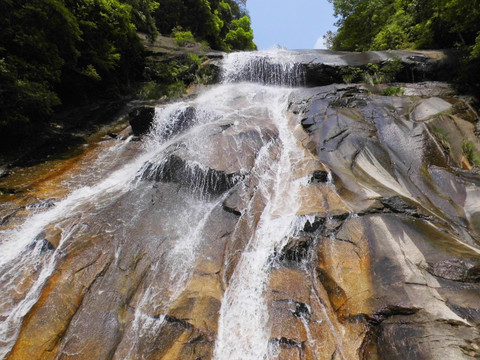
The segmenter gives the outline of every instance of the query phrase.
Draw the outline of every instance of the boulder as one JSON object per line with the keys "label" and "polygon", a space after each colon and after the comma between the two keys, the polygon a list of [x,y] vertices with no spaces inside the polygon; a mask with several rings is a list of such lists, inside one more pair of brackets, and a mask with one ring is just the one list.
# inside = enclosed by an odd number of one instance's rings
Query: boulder
{"label": "boulder", "polygon": [[136,136],[141,136],[147,134],[150,130],[154,120],[155,114],[155,107],[144,106],[143,107],[139,107],[133,110],[129,114],[129,122],[132,129],[132,133]]}

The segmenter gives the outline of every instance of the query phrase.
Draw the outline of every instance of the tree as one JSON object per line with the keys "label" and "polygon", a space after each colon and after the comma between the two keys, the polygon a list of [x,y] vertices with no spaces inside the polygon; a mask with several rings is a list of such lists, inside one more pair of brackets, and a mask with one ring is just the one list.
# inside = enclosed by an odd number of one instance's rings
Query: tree
{"label": "tree", "polygon": [[253,42],[253,31],[250,26],[250,19],[246,16],[245,16],[237,20],[233,20],[232,23],[231,30],[226,34],[225,38],[225,42],[227,45],[229,50],[256,50],[256,46]]}
{"label": "tree", "polygon": [[86,99],[95,94],[101,94],[107,88],[114,90],[122,84],[128,84],[131,80],[135,68],[139,66],[138,61],[142,61],[141,46],[137,36],[132,14],[132,6],[117,0],[66,0],[66,4],[75,16],[78,22],[81,33],[81,37],[76,45],[80,55],[75,64],[63,68],[62,82],[58,88],[63,100],[70,102],[77,102],[79,96]]}
{"label": "tree", "polygon": [[153,15],[154,11],[159,7],[159,2],[152,0],[123,0],[122,2],[126,3],[130,5],[132,9],[132,20],[138,31],[146,33],[151,41],[154,41],[158,33],[157,29]]}
{"label": "tree", "polygon": [[[239,28],[234,22],[248,16],[242,10],[236,1],[231,0],[162,0],[159,7],[155,10],[154,15],[157,27],[160,32],[165,35],[170,35],[175,28],[180,27],[185,31],[189,31],[194,35],[197,40],[206,40],[212,48],[221,50],[238,49],[253,49],[253,41],[249,40],[251,29],[238,30]],[[227,34],[232,31],[228,37],[230,44],[225,43]]]}
{"label": "tree", "polygon": [[[60,81],[62,69],[66,63],[74,64],[79,55],[75,45],[80,38],[81,31],[74,15],[60,0],[3,0],[0,6],[0,29],[0,133],[9,136],[13,134],[33,130],[35,124],[44,120],[52,113],[54,106],[59,104],[60,100],[53,86]],[[2,138],[4,142],[9,140]]]}
{"label": "tree", "polygon": [[480,0],[467,1],[463,0],[375,0],[371,1],[361,0],[328,0],[333,3],[335,14],[339,19],[337,23],[339,29],[333,40],[333,48],[339,50],[370,50],[432,48],[460,46],[467,49],[474,57],[480,48]]}

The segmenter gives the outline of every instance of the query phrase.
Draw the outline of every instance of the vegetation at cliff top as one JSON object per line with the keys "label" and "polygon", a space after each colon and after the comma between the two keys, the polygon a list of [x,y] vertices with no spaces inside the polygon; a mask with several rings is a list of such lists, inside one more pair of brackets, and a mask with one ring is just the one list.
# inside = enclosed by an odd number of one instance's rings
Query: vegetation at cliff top
{"label": "vegetation at cliff top", "polygon": [[465,55],[458,74],[458,83],[480,93],[480,75],[478,71],[480,64],[480,0],[328,0],[334,5],[334,13],[338,20],[336,24],[338,28],[337,32],[327,34],[327,42],[333,50],[358,51],[406,49],[436,49],[457,48],[463,50]]}
{"label": "vegetation at cliff top", "polygon": [[11,0],[1,0],[0,7],[0,148],[9,146],[18,140],[33,135],[50,121],[52,115],[61,105],[72,106],[95,99],[118,97],[136,82],[144,80],[143,76],[146,59],[146,53],[137,35],[137,31],[145,32],[152,41],[159,33],[170,37],[176,28],[189,35],[187,40],[206,41],[211,48],[225,51],[254,49],[253,36],[248,16],[235,0]]}
{"label": "vegetation at cliff top", "polygon": [[329,0],[333,4],[339,30],[330,40],[333,49],[355,51],[403,49],[449,48],[459,46],[467,47],[472,56],[478,56],[480,52],[480,1],[476,0],[354,0]]}

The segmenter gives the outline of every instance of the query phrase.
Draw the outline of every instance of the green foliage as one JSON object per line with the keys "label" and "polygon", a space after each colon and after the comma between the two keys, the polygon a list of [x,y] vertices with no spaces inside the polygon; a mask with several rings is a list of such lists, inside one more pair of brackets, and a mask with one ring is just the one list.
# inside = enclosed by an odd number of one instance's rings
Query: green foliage
{"label": "green foliage", "polygon": [[475,59],[479,59],[480,57],[480,30],[476,38],[475,43],[472,47],[471,56],[472,60]]}
{"label": "green foliage", "polygon": [[186,91],[186,85],[182,81],[178,81],[174,83],[170,84],[164,84],[158,83],[154,81],[150,81],[142,84],[137,94],[138,98],[144,100],[157,100],[163,98],[173,98],[182,96]]}
{"label": "green foliage", "polygon": [[145,83],[143,87],[139,90],[139,97],[146,99],[158,99],[162,97],[177,97],[183,95],[190,84],[195,83],[206,83],[208,80],[209,72],[202,67],[202,60],[197,54],[188,54],[181,57],[163,61],[159,61],[153,58],[148,58],[146,62],[145,76],[149,81]]}
{"label": "green foliage", "polygon": [[185,46],[186,44],[195,42],[194,35],[190,32],[192,31],[182,31],[183,29],[179,26],[174,29],[172,33],[176,43],[179,46]]}
{"label": "green foliage", "polygon": [[136,28],[132,19],[132,6],[118,0],[3,0],[0,4],[0,140],[2,147],[9,146],[17,137],[36,132],[50,117],[59,103],[78,103],[79,99],[87,99],[92,96],[96,96],[129,81],[135,69],[141,67],[142,57],[140,43],[136,35]]}
{"label": "green foliage", "polygon": [[449,150],[451,147],[448,140],[448,132],[444,129],[436,127],[433,129],[433,133],[437,138],[440,142],[444,148]]}
{"label": "green foliage", "polygon": [[471,164],[477,167],[480,167],[480,158],[475,148],[475,144],[473,142],[469,141],[463,141],[462,145],[462,149],[463,153],[469,162]]}
{"label": "green foliage", "polygon": [[201,84],[206,85],[213,84],[217,78],[218,74],[214,67],[208,66],[201,66],[196,73],[196,77],[194,83],[197,84]]}
{"label": "green foliage", "polygon": [[185,94],[186,92],[187,87],[183,81],[178,81],[174,83],[167,85],[164,91],[165,96],[169,98],[174,98],[179,97]]}
{"label": "green foliage", "polygon": [[393,0],[328,0],[334,3],[335,14],[340,18],[337,24],[339,28],[332,42],[332,48],[336,50],[365,51],[369,50],[372,40],[375,36],[382,28],[391,15],[395,12]]}
{"label": "green foliage", "polygon": [[250,26],[250,19],[246,16],[245,16],[237,20],[232,20],[232,27],[230,31],[226,34],[225,38],[225,42],[227,45],[228,50],[256,50],[256,46],[253,42],[253,31]]}
{"label": "green foliage", "polygon": [[159,88],[158,84],[154,81],[149,81],[144,83],[142,83],[137,92],[137,97],[142,100],[152,100],[159,99],[162,95],[161,89]]}
{"label": "green foliage", "polygon": [[119,65],[120,60],[127,50],[127,46],[133,42],[136,35],[136,28],[132,22],[130,5],[120,3],[118,0],[73,0],[74,13],[78,19],[82,33],[82,41],[78,45],[81,55],[79,60],[79,64],[82,69],[91,64],[101,76],[105,75]]}
{"label": "green foliage", "polygon": [[357,82],[362,81],[363,77],[364,71],[362,68],[349,66],[348,67],[342,68],[341,71],[342,78],[344,82],[348,84]]}
{"label": "green foliage", "polygon": [[154,12],[154,17],[156,21],[156,26],[162,34],[170,34],[175,28],[180,27],[185,31],[190,31],[195,38],[200,41],[207,41],[213,49],[226,50],[244,50],[256,48],[253,42],[253,33],[250,27],[250,22],[248,17],[235,0],[185,0],[181,1],[175,0],[162,0],[160,6]]}
{"label": "green foliage", "polygon": [[1,145],[9,144],[11,137],[24,132],[34,132],[35,123],[43,122],[52,112],[54,107],[60,103],[59,97],[54,90],[54,86],[61,81],[62,67],[75,62],[80,54],[74,45],[79,41],[81,33],[78,23],[70,10],[65,7],[61,0],[5,0],[0,3],[0,55],[1,63],[0,70],[0,141]]}
{"label": "green foliage", "polygon": [[146,33],[151,41],[153,42],[158,33],[153,15],[154,11],[160,6],[159,2],[152,0],[122,0],[131,6],[132,10],[132,19],[134,24],[139,31]]}
{"label": "green foliage", "polygon": [[480,63],[480,0],[329,0],[333,5],[339,28],[335,34],[328,34],[330,48],[337,50],[358,51],[400,49],[423,49],[456,48],[460,49],[464,55],[460,62],[457,74],[451,75],[460,90],[480,96],[480,74],[478,70]]}
{"label": "green foliage", "polygon": [[337,24],[339,28],[332,41],[332,48],[338,50],[364,51],[369,50],[436,48],[447,48],[455,46],[466,47],[473,57],[479,57],[480,40],[476,40],[480,34],[480,0],[382,0],[328,0],[333,3],[335,14],[338,18]]}
{"label": "green foliage", "polygon": [[[46,124],[58,106],[77,104],[101,97],[118,96],[134,82],[142,78],[146,61],[144,50],[136,34],[137,30],[145,32],[152,41],[159,32],[169,34],[180,25],[184,30],[173,33],[176,41],[183,44],[195,38],[217,49],[254,49],[252,30],[244,9],[234,0],[25,0],[0,0],[0,147],[6,148],[28,133],[34,134]],[[151,81],[160,81],[163,94],[181,94],[189,83],[210,77],[208,74],[198,75],[201,63],[199,57],[191,56],[179,61],[173,59],[144,72],[153,74]],[[147,82],[145,93],[154,93],[156,88]]]}
{"label": "green foliage", "polygon": [[363,82],[371,84],[384,83],[393,82],[401,71],[403,70],[403,64],[399,58],[396,57],[381,64],[374,64],[370,63],[365,67],[354,67],[350,66],[341,69],[341,73],[343,81],[348,84],[350,83]]}
{"label": "green foliage", "polygon": [[391,82],[395,80],[398,74],[403,70],[404,66],[400,58],[396,57],[390,60],[385,62],[381,67],[378,72],[378,82],[385,83]]}
{"label": "green foliage", "polygon": [[396,87],[389,87],[383,90],[382,89],[381,95],[386,96],[392,96],[403,95],[404,91],[403,89]]}

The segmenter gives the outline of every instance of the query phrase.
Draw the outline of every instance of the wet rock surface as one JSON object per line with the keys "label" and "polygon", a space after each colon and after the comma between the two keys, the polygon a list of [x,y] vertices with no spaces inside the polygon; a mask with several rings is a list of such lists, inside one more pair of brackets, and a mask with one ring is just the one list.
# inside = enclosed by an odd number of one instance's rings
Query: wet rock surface
{"label": "wet rock surface", "polygon": [[[480,177],[474,156],[466,154],[466,141],[476,154],[480,149],[475,130],[479,119],[466,98],[458,97],[444,82],[423,84],[395,84],[409,95],[387,96],[367,85],[336,85],[288,90],[237,84],[220,88],[213,96],[164,107],[150,135],[134,143],[105,136],[92,157],[84,155],[55,177],[40,169],[30,172],[35,181],[13,174],[0,178],[0,234],[23,245],[16,255],[6,241],[0,244],[5,251],[0,268],[0,302],[0,318],[7,326],[2,328],[0,344],[5,359],[253,359],[259,345],[267,359],[467,359],[480,357]],[[351,58],[347,63],[355,65],[375,60],[373,53],[363,59]],[[347,61],[349,54],[337,55],[335,62]],[[281,103],[281,111],[264,103]]]}
{"label": "wet rock surface", "polygon": [[[452,81],[456,73],[456,66],[458,55],[454,50],[410,51],[375,51],[359,53],[343,52],[324,50],[307,50],[285,51],[280,50],[275,52],[269,51],[263,51],[249,54],[248,61],[241,62],[243,66],[234,67],[231,73],[225,74],[230,81],[253,81],[265,84],[278,84],[293,86],[305,85],[309,87],[321,86],[345,82],[348,77],[348,70],[354,68],[367,73],[369,66],[377,66],[380,70],[393,62],[397,62],[397,69],[389,78],[389,82],[398,81],[412,83],[430,81]],[[357,79],[352,82],[360,82],[364,79]]]}
{"label": "wet rock surface", "polygon": [[[369,305],[357,313],[343,303],[354,297],[358,290],[343,283],[351,277],[345,268],[320,266],[318,275],[338,316],[343,319],[367,315],[369,331],[365,339],[376,347],[374,351],[368,346],[370,356],[388,359],[411,359],[444,357],[453,358],[468,358],[480,355],[471,342],[479,337],[478,322],[472,314],[477,314],[478,305],[472,306],[472,301],[478,301],[478,284],[479,236],[475,228],[467,225],[467,215],[469,211],[468,189],[478,195],[478,171],[470,172],[467,179],[457,171],[461,166],[460,143],[452,144],[446,139],[466,139],[463,120],[469,117],[468,113],[452,115],[452,108],[461,107],[462,100],[457,98],[423,97],[415,98],[379,96],[363,92],[361,87],[336,87],[327,91],[311,90],[310,101],[306,107],[301,101],[291,107],[307,120],[302,121],[303,128],[315,142],[318,156],[331,171],[338,191],[360,217],[347,219],[329,242],[341,242],[353,249],[359,259],[370,258],[367,272],[371,290],[363,292],[362,306]],[[437,127],[431,130],[440,121],[450,122],[453,133],[441,134]],[[351,238],[357,231],[366,241],[363,255],[358,240]],[[333,253],[344,262],[350,258],[344,250]],[[331,261],[327,250],[319,253],[324,262]],[[352,221],[358,224],[355,231],[345,229]],[[463,295],[454,299],[453,292],[468,294],[468,301]],[[440,93],[431,85],[431,95]],[[448,142],[447,150],[438,141]],[[344,100],[347,94],[354,94],[348,101]],[[467,292],[463,283],[470,284]],[[441,179],[439,171],[448,178]],[[449,189],[445,181],[454,187]]]}

